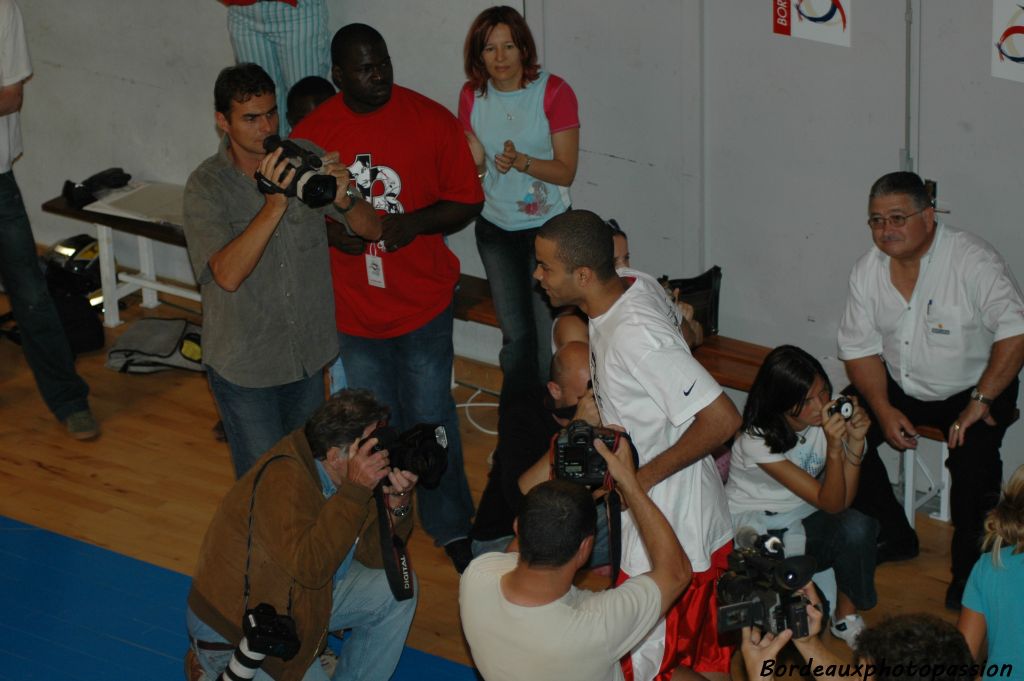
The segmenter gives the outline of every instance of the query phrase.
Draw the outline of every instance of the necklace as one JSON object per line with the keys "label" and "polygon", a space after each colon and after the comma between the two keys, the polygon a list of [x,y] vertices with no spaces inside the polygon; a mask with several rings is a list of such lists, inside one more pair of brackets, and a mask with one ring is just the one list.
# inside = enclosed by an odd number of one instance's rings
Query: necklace
{"label": "necklace", "polygon": [[504,101],[505,97],[502,96],[502,93],[519,91],[503,91],[493,87],[493,82],[492,84],[493,92],[495,92],[495,98],[500,108],[505,114],[508,121],[515,121],[515,116],[511,110],[506,106]]}

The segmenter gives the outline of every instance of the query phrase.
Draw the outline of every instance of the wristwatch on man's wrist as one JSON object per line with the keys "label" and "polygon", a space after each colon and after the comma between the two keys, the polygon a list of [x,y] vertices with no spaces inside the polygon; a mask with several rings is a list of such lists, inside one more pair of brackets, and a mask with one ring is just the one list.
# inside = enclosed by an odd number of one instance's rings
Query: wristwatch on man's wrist
{"label": "wristwatch on man's wrist", "polygon": [[343,214],[349,212],[356,205],[356,201],[360,200],[362,197],[359,191],[356,187],[349,185],[345,191],[345,195],[349,197],[350,201],[348,206],[344,208],[338,207],[339,212]]}
{"label": "wristwatch on man's wrist", "polygon": [[970,399],[981,403],[987,406],[991,405],[993,401],[992,399],[987,397],[978,391],[977,387],[975,387],[970,394]]}

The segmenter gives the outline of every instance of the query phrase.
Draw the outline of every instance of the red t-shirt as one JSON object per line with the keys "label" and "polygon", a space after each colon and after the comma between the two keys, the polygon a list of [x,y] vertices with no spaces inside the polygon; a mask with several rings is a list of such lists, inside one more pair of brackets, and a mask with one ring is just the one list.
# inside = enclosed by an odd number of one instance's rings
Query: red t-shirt
{"label": "red t-shirt", "polygon": [[[327,152],[338,151],[354,177],[357,186],[381,213],[410,213],[443,200],[472,204],[485,200],[464,133],[455,117],[441,105],[411,90],[394,85],[390,101],[376,111],[361,115],[350,110],[340,93],[318,107],[291,132],[293,137],[311,140]],[[347,334],[371,338],[392,338],[418,329],[442,312],[451,302],[459,274],[459,263],[440,234],[421,235],[398,251],[381,253],[375,244],[369,244],[364,254],[355,256],[330,248],[337,328]],[[380,257],[384,287],[371,284],[369,268],[375,255]]]}

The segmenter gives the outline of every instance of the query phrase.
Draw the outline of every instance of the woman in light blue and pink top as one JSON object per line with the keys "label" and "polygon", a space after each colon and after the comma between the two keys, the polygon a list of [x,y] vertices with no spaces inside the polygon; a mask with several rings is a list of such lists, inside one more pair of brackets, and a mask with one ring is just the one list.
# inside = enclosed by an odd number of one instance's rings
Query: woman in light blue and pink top
{"label": "woman in light blue and pink top", "polygon": [[487,274],[504,340],[499,360],[504,374],[501,404],[527,393],[536,382],[547,382],[552,311],[531,277],[535,264],[533,245],[536,230],[547,220],[567,210],[571,204],[568,190],[576,174],[579,145],[579,121],[576,95],[564,80],[539,68],[533,37],[523,17],[514,9],[504,6],[487,9],[472,22],[463,52],[468,81],[462,88],[458,111],[482,180],[486,202],[476,227],[478,249]]}

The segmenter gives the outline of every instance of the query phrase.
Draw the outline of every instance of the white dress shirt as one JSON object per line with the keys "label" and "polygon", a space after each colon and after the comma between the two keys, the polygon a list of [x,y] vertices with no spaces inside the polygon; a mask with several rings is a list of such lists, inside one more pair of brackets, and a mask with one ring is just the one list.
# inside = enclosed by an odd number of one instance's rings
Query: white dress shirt
{"label": "white dress shirt", "polygon": [[908,302],[891,282],[890,258],[874,246],[856,263],[850,277],[850,288],[846,308],[838,330],[839,359],[850,360],[881,354],[889,372],[907,395],[925,401],[942,400],[977,384],[988,363],[993,342],[1024,334],[1024,297],[1008,266],[992,246],[978,236],[938,223],[930,250],[922,259],[916,285]]}

